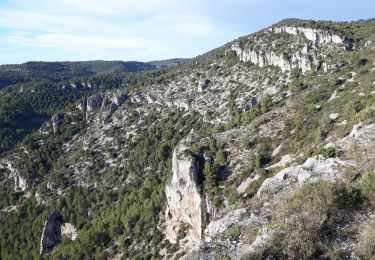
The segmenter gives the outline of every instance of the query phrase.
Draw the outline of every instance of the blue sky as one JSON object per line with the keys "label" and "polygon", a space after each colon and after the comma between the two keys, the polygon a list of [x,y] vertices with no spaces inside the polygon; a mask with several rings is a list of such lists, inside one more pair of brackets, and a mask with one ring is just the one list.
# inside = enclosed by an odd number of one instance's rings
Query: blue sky
{"label": "blue sky", "polygon": [[249,34],[286,18],[318,19],[340,21],[374,18],[375,0],[359,0],[355,1],[343,0],[229,0],[66,0],[0,0],[0,64],[19,63],[31,60],[56,61],[71,60],[134,60],[145,61],[178,57],[193,57],[220,46],[240,36]]}

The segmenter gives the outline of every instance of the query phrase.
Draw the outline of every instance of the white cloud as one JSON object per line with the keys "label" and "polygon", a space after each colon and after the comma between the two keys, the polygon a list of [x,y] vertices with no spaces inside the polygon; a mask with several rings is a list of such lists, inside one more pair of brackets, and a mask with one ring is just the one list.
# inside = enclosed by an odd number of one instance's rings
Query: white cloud
{"label": "white cloud", "polygon": [[82,50],[88,51],[99,50],[103,51],[107,50],[112,51],[127,51],[131,50],[136,51],[140,51],[145,50],[150,43],[149,39],[139,38],[130,38],[122,37],[112,38],[96,36],[83,36],[64,34],[40,34],[34,37],[30,36],[23,32],[16,31],[6,36],[6,39],[16,44],[27,46],[49,48],[60,48],[60,49],[77,51]]}
{"label": "white cloud", "polygon": [[12,46],[24,57],[16,60],[29,60],[33,57],[42,57],[46,60],[57,59],[122,59],[145,60],[179,57],[192,57],[217,46],[215,42],[220,41],[225,37],[222,32],[219,24],[215,23],[201,6],[206,5],[213,0],[208,0],[203,3],[196,0],[105,0],[56,0],[52,1],[40,0],[8,0],[9,5],[0,8],[0,29],[5,29],[0,35],[0,46]]}

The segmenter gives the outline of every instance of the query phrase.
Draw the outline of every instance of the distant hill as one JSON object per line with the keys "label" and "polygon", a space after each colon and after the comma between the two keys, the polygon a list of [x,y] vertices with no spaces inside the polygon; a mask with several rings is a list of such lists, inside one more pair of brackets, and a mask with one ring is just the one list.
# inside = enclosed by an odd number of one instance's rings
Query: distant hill
{"label": "distant hill", "polygon": [[155,66],[157,68],[164,68],[173,66],[184,63],[190,60],[191,59],[185,58],[175,58],[173,59],[169,59],[165,60],[151,61],[146,63]]}
{"label": "distant hill", "polygon": [[135,72],[153,69],[157,66],[148,63],[133,61],[106,61],[98,60],[96,61],[63,62],[40,62],[32,61],[17,65],[4,65],[0,66],[0,88],[13,84],[24,82],[46,80],[56,82],[80,76],[87,76],[104,73],[121,72]]}

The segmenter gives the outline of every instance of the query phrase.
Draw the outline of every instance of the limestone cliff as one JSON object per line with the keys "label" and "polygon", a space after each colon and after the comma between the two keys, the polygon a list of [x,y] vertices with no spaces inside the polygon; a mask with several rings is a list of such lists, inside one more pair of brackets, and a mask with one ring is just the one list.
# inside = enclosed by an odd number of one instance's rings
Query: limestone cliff
{"label": "limestone cliff", "polygon": [[278,53],[272,50],[262,50],[261,48],[253,49],[241,48],[239,43],[237,42],[231,46],[231,50],[235,52],[239,59],[244,62],[250,62],[257,65],[262,68],[266,66],[272,66],[279,67],[282,72],[290,71],[294,68],[299,68],[304,72],[311,71],[313,66],[317,66],[319,63],[314,52],[308,44],[301,49],[296,50],[295,52],[288,55]]}
{"label": "limestone cliff", "polygon": [[[252,47],[250,48],[242,46],[238,41],[231,45],[231,50],[235,52],[239,59],[244,62],[250,62],[259,66],[259,67],[272,66],[278,67],[284,72],[297,68],[301,69],[303,73],[310,71],[315,67],[319,66],[321,62],[318,57],[316,50],[327,44],[332,44],[339,47],[342,47],[346,50],[350,50],[353,48],[351,39],[336,33],[320,29],[280,26],[282,27],[272,27],[266,31],[262,32],[264,35],[268,35],[285,33],[291,35],[288,37],[301,37],[308,41],[307,43],[303,44],[302,48],[297,46],[290,46],[290,49],[286,52],[281,52],[276,49],[265,48],[262,41],[256,38],[247,39],[252,43]],[[276,40],[272,45],[272,47],[279,45]]]}
{"label": "limestone cliff", "polygon": [[200,189],[202,162],[196,158],[189,152],[188,147],[192,142],[198,138],[195,134],[191,133],[188,137],[180,142],[175,149],[173,153],[173,159],[172,164],[173,174],[172,178],[166,187],[166,193],[168,204],[165,214],[166,221],[164,225],[166,238],[172,243],[177,243],[189,245],[199,244],[204,238],[204,230],[211,219],[212,215],[212,206]]}
{"label": "limestone cliff", "polygon": [[127,98],[127,95],[119,92],[113,92],[115,93],[99,94],[95,94],[91,96],[87,99],[86,110],[86,119],[90,122],[95,116],[95,110],[100,108],[100,119],[99,121],[106,125],[110,120],[112,115],[116,110],[120,106],[124,103]]}
{"label": "limestone cliff", "polygon": [[352,49],[351,40],[339,34],[324,30],[320,29],[309,28],[299,27],[293,27],[283,26],[281,27],[273,27],[269,30],[275,33],[280,33],[284,32],[292,35],[296,35],[301,34],[314,44],[316,46],[320,46],[329,43],[333,43],[341,45],[346,49]]}
{"label": "limestone cliff", "polygon": [[55,211],[50,214],[45,222],[41,238],[40,245],[40,254],[42,255],[47,252],[51,250],[58,244],[61,242],[61,232],[62,216],[57,212]]}
{"label": "limestone cliff", "polygon": [[29,182],[30,181],[26,178],[20,175],[19,171],[18,170],[15,166],[13,160],[8,158],[5,158],[0,161],[0,169],[5,169],[10,173],[6,176],[9,178],[14,180],[14,191],[18,192],[19,191],[24,191],[28,188]]}

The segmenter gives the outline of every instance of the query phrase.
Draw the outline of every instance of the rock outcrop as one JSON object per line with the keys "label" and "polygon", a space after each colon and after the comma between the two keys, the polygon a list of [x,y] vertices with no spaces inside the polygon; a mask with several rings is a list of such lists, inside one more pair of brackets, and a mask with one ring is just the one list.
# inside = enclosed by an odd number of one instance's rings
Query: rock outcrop
{"label": "rock outcrop", "polygon": [[239,43],[237,42],[231,46],[231,50],[235,52],[239,59],[244,62],[250,62],[260,67],[271,66],[275,66],[280,68],[284,72],[292,70],[294,68],[300,68],[302,71],[304,73],[312,70],[313,65],[318,65],[319,63],[316,59],[314,54],[310,51],[309,45],[307,45],[303,48],[294,53],[289,54],[292,56],[288,56],[281,54],[279,54],[271,50],[261,50],[241,48]]}
{"label": "rock outcrop", "polygon": [[2,159],[0,162],[0,168],[5,169],[9,171],[8,178],[13,178],[14,182],[14,191],[18,192],[21,191],[23,191],[22,192],[26,190],[29,184],[29,180],[26,178],[20,175],[19,172],[14,165],[13,161],[9,159]]}
{"label": "rock outcrop", "polygon": [[199,82],[197,91],[200,92],[201,92],[208,88],[208,87],[211,82],[211,80],[207,79],[203,80],[202,80]]}
{"label": "rock outcrop", "polygon": [[172,162],[173,174],[172,178],[166,187],[166,194],[168,205],[165,214],[166,221],[164,225],[166,238],[172,243],[179,243],[183,246],[191,246],[200,243],[204,238],[204,229],[212,218],[213,208],[207,197],[202,192],[200,188],[201,182],[201,174],[202,162],[190,153],[188,149],[189,143],[198,138],[195,134],[191,133],[188,137],[180,142],[175,149],[173,153],[173,160]]}
{"label": "rock outcrop", "polygon": [[273,50],[265,50],[262,45],[248,49],[241,47],[238,41],[231,46],[231,50],[235,52],[239,59],[244,62],[250,62],[259,66],[259,67],[272,66],[278,67],[284,72],[297,68],[301,69],[303,73],[310,71],[315,67],[322,65],[318,59],[315,50],[327,44],[335,44],[344,47],[345,50],[352,50],[352,41],[346,37],[326,30],[300,27],[291,27],[283,26],[281,27],[273,27],[268,30],[269,33],[287,33],[293,36],[301,35],[309,41],[302,49],[296,49],[291,53],[279,53]]}
{"label": "rock outcrop", "polygon": [[343,177],[342,173],[345,167],[354,166],[356,165],[354,161],[345,161],[338,158],[325,158],[321,155],[308,158],[303,165],[292,166],[284,169],[278,173],[274,176],[265,180],[262,184],[257,193],[258,198],[266,194],[269,196],[278,193],[279,195],[282,191],[287,190],[294,186],[299,186],[306,182],[315,182],[320,180],[324,180],[334,182]]}
{"label": "rock outcrop", "polygon": [[348,40],[347,38],[338,34],[336,34],[332,32],[320,29],[307,28],[301,27],[292,27],[284,26],[280,27],[274,27],[269,30],[275,33],[280,33],[284,32],[292,35],[296,35],[301,34],[314,44],[316,46],[320,46],[325,44],[330,43],[340,44],[346,46],[346,48],[348,48],[347,44]]}
{"label": "rock outcrop", "polygon": [[99,94],[95,94],[89,97],[88,96],[87,103],[87,111],[90,112],[98,108],[102,105],[103,100],[103,96],[100,92]]}
{"label": "rock outcrop", "polygon": [[[370,145],[374,142],[375,138],[375,124],[365,125],[365,126],[361,124],[358,124],[353,126],[352,130],[349,135],[333,144],[332,145],[336,146],[341,149],[347,149],[350,144],[363,146]],[[326,145],[331,147],[331,144]]]}
{"label": "rock outcrop", "polygon": [[128,96],[126,94],[118,93],[107,93],[105,94],[96,94],[91,96],[87,99],[87,103],[86,107],[87,111],[86,115],[86,119],[90,121],[90,116],[94,113],[93,111],[100,108],[100,110],[101,114],[99,115],[100,121],[104,124],[110,123],[109,122],[113,114],[117,109],[119,107],[124,103]]}
{"label": "rock outcrop", "polygon": [[64,119],[64,115],[60,113],[57,114],[52,116],[51,121],[54,133],[58,132],[57,131]]}
{"label": "rock outcrop", "polygon": [[61,232],[62,216],[56,211],[55,211],[50,214],[45,222],[41,238],[40,245],[40,255],[42,255],[47,252],[48,252],[54,248],[55,246],[61,242]]}
{"label": "rock outcrop", "polygon": [[64,223],[61,227],[61,232],[62,236],[68,239],[69,240],[73,241],[77,238],[78,234],[76,227],[73,224],[69,223]]}

